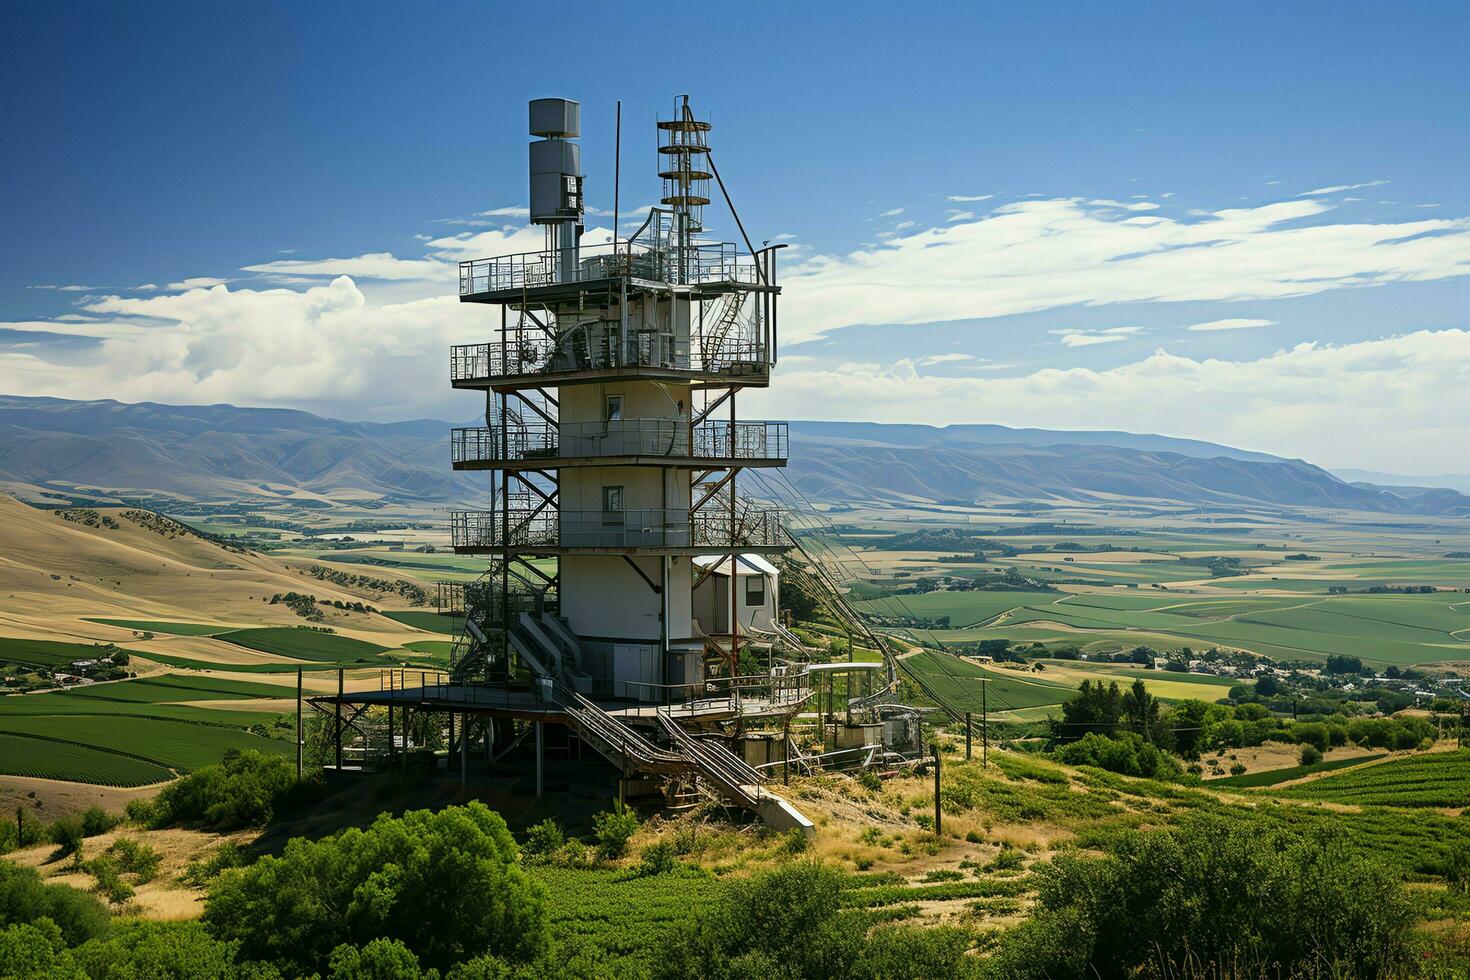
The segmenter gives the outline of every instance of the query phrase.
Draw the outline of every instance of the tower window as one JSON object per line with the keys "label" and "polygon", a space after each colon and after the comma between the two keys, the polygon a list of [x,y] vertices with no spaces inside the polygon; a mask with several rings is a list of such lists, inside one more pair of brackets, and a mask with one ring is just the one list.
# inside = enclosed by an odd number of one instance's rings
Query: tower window
{"label": "tower window", "polygon": [[751,575],[745,577],[745,604],[752,607],[765,605],[765,581],[763,575]]}
{"label": "tower window", "polygon": [[621,525],[624,521],[624,511],[623,486],[603,486],[602,491],[602,521],[604,525]]}
{"label": "tower window", "polygon": [[605,421],[612,422],[621,421],[623,409],[623,397],[620,393],[616,395],[607,395],[605,398]]}

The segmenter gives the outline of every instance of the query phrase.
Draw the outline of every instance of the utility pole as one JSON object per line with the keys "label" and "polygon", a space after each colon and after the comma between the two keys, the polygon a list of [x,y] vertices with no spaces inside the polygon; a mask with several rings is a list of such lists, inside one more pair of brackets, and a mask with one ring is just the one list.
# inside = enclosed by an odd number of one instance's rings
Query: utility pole
{"label": "utility pole", "polygon": [[986,679],[982,678],[982,767],[988,767],[988,705]]}
{"label": "utility pole", "polygon": [[937,838],[940,834],[942,829],[941,822],[941,757],[939,745],[937,741],[933,746],[934,770],[934,831]]}
{"label": "utility pole", "polygon": [[972,712],[965,712],[966,761],[969,761],[972,757]]}

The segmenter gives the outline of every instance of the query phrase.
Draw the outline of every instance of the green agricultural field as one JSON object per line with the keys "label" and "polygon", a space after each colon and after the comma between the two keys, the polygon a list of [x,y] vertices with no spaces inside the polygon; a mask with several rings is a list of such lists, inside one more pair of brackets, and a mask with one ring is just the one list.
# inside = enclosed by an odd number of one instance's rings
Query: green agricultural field
{"label": "green agricultural field", "polygon": [[191,678],[183,675],[167,674],[161,676],[77,687],[66,691],[67,696],[144,703],[159,703],[256,698],[276,698],[295,697],[295,686],[274,685],[205,677]]}
{"label": "green agricultural field", "polygon": [[294,698],[296,694],[295,685],[280,685],[211,677],[193,677],[185,675],[166,674],[133,681],[155,687],[176,689],[190,694],[189,700],[205,700],[200,694],[213,695],[215,699],[265,698]]}
{"label": "green agricultural field", "polygon": [[315,630],[293,627],[267,627],[232,631],[220,634],[215,638],[260,652],[320,663],[346,664],[371,662],[388,648],[353,638]]}
{"label": "green agricultural field", "polygon": [[1403,807],[1470,807],[1470,750],[1410,756],[1360,768],[1276,790],[1276,794],[1296,799],[1307,799],[1343,804]]}
{"label": "green agricultural field", "polygon": [[140,620],[88,618],[85,621],[145,632],[194,636],[207,636],[227,631],[232,627],[206,624]]}
{"label": "green agricultural field", "polygon": [[334,670],[341,666],[351,668],[362,664],[345,663],[340,665],[336,662],[284,662],[224,663],[216,661],[206,661],[152,652],[136,654],[151,662],[191,671],[228,671],[232,673],[294,674],[298,671],[313,672]]}
{"label": "green agricultural field", "polygon": [[[73,642],[49,641],[4,637],[0,637],[0,660],[45,668],[62,667],[76,660],[97,659],[103,655],[106,644],[88,644]],[[135,656],[141,655],[134,651],[128,652]]]}
{"label": "green agricultural field", "polygon": [[[1216,645],[1242,648],[1281,659],[1323,659],[1333,653],[1360,657],[1366,663],[1404,665],[1470,659],[1470,604],[1461,592],[1417,596],[1383,595],[1242,597],[1238,596],[1154,596],[1096,593],[1060,595],[1015,593],[1016,605],[985,627],[933,632],[944,642],[973,642],[978,639],[1005,638],[1020,642],[1072,643],[1084,648],[1099,640],[1125,647],[1142,644],[1162,650]],[[935,596],[965,596],[973,593],[934,593],[906,598],[910,601]]]}
{"label": "green agricultural field", "polygon": [[172,778],[172,773],[155,763],[90,747],[16,735],[0,732],[0,774],[77,782],[98,785],[128,787],[162,782]]}
{"label": "green agricultural field", "polygon": [[414,611],[384,611],[382,615],[408,626],[425,631],[449,635],[454,635],[463,628],[464,617],[432,612]]}
{"label": "green agricultural field", "polygon": [[689,925],[719,896],[723,883],[709,874],[691,873],[637,877],[620,870],[574,870],[532,865],[526,871],[546,887],[551,928],[558,936],[583,938],[594,948],[605,950],[614,961],[606,967],[609,976],[646,976],[652,971],[665,931]]}
{"label": "green agricultural field", "polygon": [[1312,774],[1351,767],[1384,758],[1387,752],[1325,761],[1318,763],[1261,771],[1211,780],[1204,784],[1212,788],[1224,787],[1243,788],[1274,786]]}
{"label": "green agricultural field", "polygon": [[[955,710],[979,712],[984,708],[1000,711],[1059,704],[1070,696],[1072,689],[1064,685],[1017,675],[1013,672],[991,670],[950,654],[926,650],[904,658],[900,662],[905,671],[921,679],[924,685]],[[986,680],[984,704],[982,700],[981,679]]]}
{"label": "green agricultural field", "polygon": [[951,628],[960,628],[988,622],[1000,614],[1030,604],[1042,604],[1059,598],[1061,594],[1038,592],[972,590],[968,591],[942,591],[869,600],[854,604],[865,614],[893,617],[913,616],[935,618],[949,617]]}
{"label": "green agricultural field", "polygon": [[[99,696],[93,693],[79,694],[76,689],[31,695],[15,695],[0,697],[0,728],[9,717],[98,716],[122,719],[140,718],[237,727],[243,729],[253,725],[270,725],[279,719],[281,713],[268,711],[237,711],[177,703],[167,691],[155,699],[144,690],[129,691],[130,697]],[[120,685],[99,685],[98,689]]]}
{"label": "green agricultural field", "polygon": [[219,762],[227,750],[252,748],[269,753],[283,754],[292,751],[291,742],[255,735],[238,728],[164,719],[131,717],[124,721],[116,717],[94,716],[40,716],[0,715],[0,734],[29,736],[31,740],[82,746],[145,760],[178,771],[191,770]]}

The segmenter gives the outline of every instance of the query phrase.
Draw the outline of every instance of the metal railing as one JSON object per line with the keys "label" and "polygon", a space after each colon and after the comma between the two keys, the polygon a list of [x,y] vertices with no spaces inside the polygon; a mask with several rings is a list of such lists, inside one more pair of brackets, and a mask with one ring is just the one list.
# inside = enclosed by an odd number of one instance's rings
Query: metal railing
{"label": "metal railing", "polygon": [[508,341],[453,346],[451,350],[450,374],[452,382],[467,382],[514,377],[526,377],[583,371],[598,371],[637,367],[713,374],[748,375],[764,373],[768,369],[767,354],[763,343],[747,340],[723,343],[717,351],[691,353],[689,342],[675,340],[671,335],[642,332],[633,333],[620,345],[613,334],[590,339],[581,330],[559,341],[545,336]]}
{"label": "metal railing", "polygon": [[671,509],[650,509],[618,511],[560,511],[548,507],[542,510],[517,508],[506,511],[459,511],[451,513],[451,541],[455,549],[496,549],[505,547],[552,548],[706,547],[720,549],[735,547],[778,547],[786,544],[781,511],[748,509],[736,514],[732,541],[730,515]]}
{"label": "metal railing", "polygon": [[746,421],[714,421],[695,426],[691,444],[689,424],[677,419],[626,419],[614,421],[554,424],[540,421],[523,422],[500,426],[452,429],[451,437],[452,462],[459,467],[468,464],[634,456],[713,459],[784,460],[788,458],[789,435],[786,422]]}
{"label": "metal railing", "polygon": [[690,514],[690,519],[694,546],[715,548],[746,547],[781,547],[787,544],[782,511],[748,508],[735,514],[733,541],[731,532],[732,522],[729,512],[697,511]]}
{"label": "metal railing", "polygon": [[723,283],[755,285],[761,283],[755,257],[737,250],[733,243],[699,244],[682,249],[624,241],[579,247],[575,263],[565,262],[563,250],[553,249],[460,262],[460,296],[500,291],[528,289],[555,284],[585,282],[618,278],[631,278],[669,284],[700,285]]}

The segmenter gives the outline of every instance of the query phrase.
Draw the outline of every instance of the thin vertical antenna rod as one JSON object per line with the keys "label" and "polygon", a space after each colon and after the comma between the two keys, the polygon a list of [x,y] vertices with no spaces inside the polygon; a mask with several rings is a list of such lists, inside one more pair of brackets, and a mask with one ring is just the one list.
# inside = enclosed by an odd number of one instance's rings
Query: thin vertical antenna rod
{"label": "thin vertical antenna rod", "polygon": [[616,246],[618,242],[620,201],[620,144],[621,122],[621,100],[617,100],[616,109],[615,134],[615,168],[614,191],[614,255],[616,252]]}

